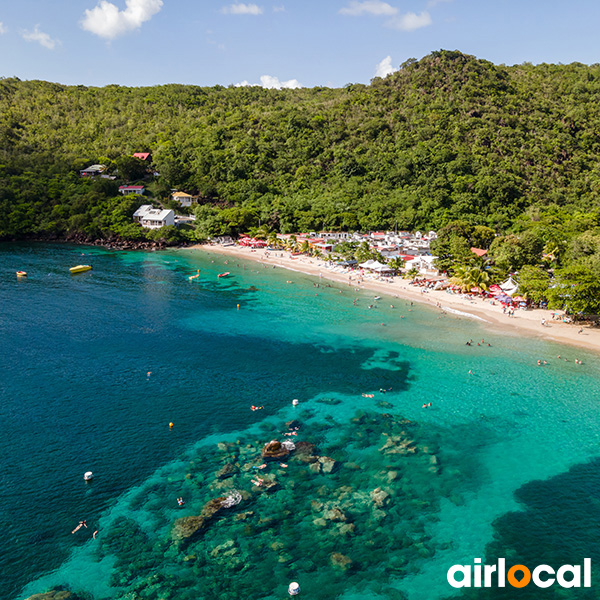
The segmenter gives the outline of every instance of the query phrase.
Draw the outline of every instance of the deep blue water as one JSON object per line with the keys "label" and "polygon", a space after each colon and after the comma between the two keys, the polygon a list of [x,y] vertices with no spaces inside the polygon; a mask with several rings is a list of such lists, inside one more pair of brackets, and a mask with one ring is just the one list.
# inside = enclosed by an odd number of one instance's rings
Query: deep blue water
{"label": "deep blue water", "polygon": [[[336,287],[315,287],[316,280],[300,274],[227,259],[201,251],[117,252],[63,245],[0,245],[0,564],[3,596],[16,599],[60,584],[104,599],[126,593],[105,583],[118,569],[97,549],[117,516],[153,525],[157,537],[144,539],[166,561],[153,564],[157,572],[169,572],[173,551],[162,548],[176,515],[169,507],[178,494],[197,495],[198,507],[209,498],[186,488],[185,475],[194,460],[204,478],[217,440],[260,439],[293,415],[290,399],[300,398],[308,436],[334,454],[363,464],[364,480],[340,470],[339,485],[371,488],[378,475],[379,424],[348,430],[357,410],[384,412],[418,421],[422,438],[433,440],[446,467],[435,486],[417,468],[403,494],[429,493],[431,505],[421,524],[410,512],[411,538],[422,534],[426,550],[397,560],[397,571],[388,568],[397,550],[389,537],[378,541],[389,549],[374,569],[371,556],[355,557],[351,578],[320,581],[312,597],[391,597],[390,588],[413,599],[451,596],[444,574],[450,565],[507,551],[523,560],[574,561],[599,554],[599,537],[576,532],[584,513],[586,531],[598,530],[598,510],[584,510],[600,493],[596,471],[600,418],[598,399],[600,368],[596,355],[486,330],[482,323],[456,318],[394,299],[395,309],[383,298],[377,310],[367,310],[373,294]],[[288,575],[309,586],[310,573],[327,571],[297,563],[292,551],[281,560],[289,571],[264,587],[264,598],[285,592]],[[296,547],[311,543],[312,520],[296,530]],[[94,270],[71,277],[68,267],[81,263],[90,263]],[[391,509],[381,530],[397,527],[401,517]],[[491,340],[492,347],[464,347],[465,338]],[[348,440],[375,435],[369,444],[354,448]],[[583,359],[584,365],[554,360],[556,354]],[[87,519],[88,529],[70,534],[80,519]],[[95,481],[85,484],[83,472],[93,470]],[[27,280],[16,280],[15,270],[27,270]],[[535,366],[539,356],[549,361],[547,369]],[[258,545],[269,532],[253,532]],[[100,526],[99,540],[91,540],[91,531]],[[310,486],[300,471],[296,484]],[[216,278],[224,269],[232,272],[229,278]],[[249,405],[264,405],[264,410],[252,412]],[[424,400],[433,402],[430,409],[422,410]],[[187,279],[200,268],[199,279]]]}

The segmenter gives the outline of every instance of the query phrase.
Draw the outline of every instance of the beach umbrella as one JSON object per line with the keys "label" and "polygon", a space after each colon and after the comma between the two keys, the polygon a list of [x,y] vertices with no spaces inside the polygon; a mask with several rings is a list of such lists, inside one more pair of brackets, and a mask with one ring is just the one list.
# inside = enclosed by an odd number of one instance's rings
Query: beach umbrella
{"label": "beach umbrella", "polygon": [[513,300],[519,302],[526,302],[525,298],[524,298],[521,296],[517,296],[513,297]]}

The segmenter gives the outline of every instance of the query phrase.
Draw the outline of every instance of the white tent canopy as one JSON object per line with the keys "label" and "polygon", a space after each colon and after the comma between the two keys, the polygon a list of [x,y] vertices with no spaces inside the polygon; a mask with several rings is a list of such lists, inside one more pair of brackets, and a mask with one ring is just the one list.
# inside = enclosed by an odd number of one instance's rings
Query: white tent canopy
{"label": "white tent canopy", "polygon": [[513,280],[510,275],[507,280],[500,284],[499,285],[503,292],[510,296],[514,295],[518,290],[518,284]]}

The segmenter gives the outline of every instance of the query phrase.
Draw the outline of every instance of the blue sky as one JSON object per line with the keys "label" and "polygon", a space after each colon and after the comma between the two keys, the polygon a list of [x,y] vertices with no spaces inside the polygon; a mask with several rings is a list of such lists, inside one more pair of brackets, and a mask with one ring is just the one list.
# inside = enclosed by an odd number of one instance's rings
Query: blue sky
{"label": "blue sky", "polygon": [[372,77],[389,73],[409,58],[418,58],[441,48],[465,52],[498,64],[580,62],[588,64],[600,62],[600,2],[596,0],[567,2],[555,0],[255,0],[51,0],[21,0],[0,5],[0,76],[47,80],[68,84],[98,85],[115,84],[139,86],[169,83],[184,83],[204,86],[250,84],[278,87],[343,86],[348,83],[368,83]]}

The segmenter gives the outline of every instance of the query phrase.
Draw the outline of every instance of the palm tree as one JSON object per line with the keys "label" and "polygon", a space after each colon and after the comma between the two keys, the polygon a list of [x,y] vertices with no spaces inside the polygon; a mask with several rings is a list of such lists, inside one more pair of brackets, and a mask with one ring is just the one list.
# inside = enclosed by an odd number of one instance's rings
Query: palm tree
{"label": "palm tree", "polygon": [[277,235],[276,232],[273,231],[268,234],[267,238],[267,242],[270,247],[277,248],[280,246],[280,240]]}
{"label": "palm tree", "polygon": [[297,239],[296,237],[293,233],[288,239],[286,244],[286,248],[292,252],[296,250],[297,244]]}
{"label": "palm tree", "polygon": [[305,240],[301,245],[300,248],[300,252],[305,253],[305,254],[310,253],[311,247],[308,241]]}

